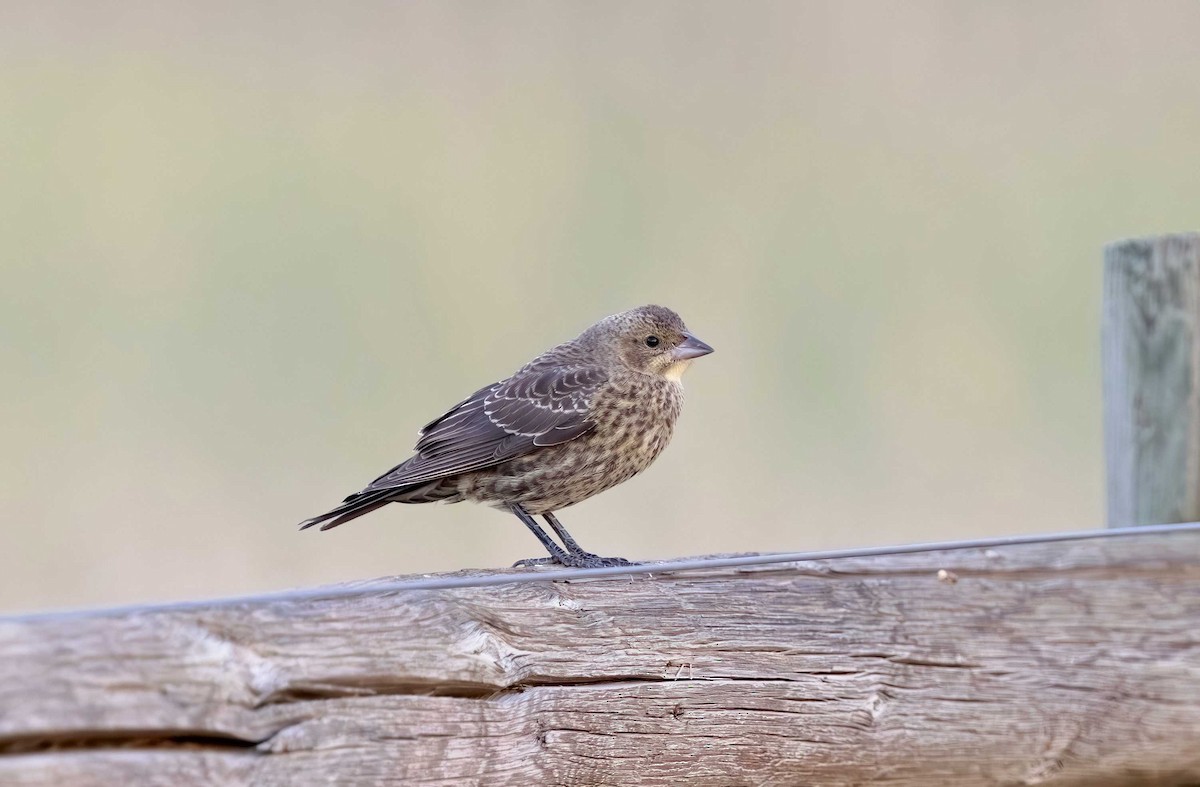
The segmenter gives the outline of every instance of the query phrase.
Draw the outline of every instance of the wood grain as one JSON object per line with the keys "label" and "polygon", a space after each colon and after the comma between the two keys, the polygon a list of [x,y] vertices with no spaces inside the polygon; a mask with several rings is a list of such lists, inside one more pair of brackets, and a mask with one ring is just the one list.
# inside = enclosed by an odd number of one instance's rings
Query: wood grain
{"label": "wood grain", "polygon": [[1110,527],[1200,521],[1200,266],[1200,234],[1183,234],[1122,241],[1106,247],[1102,332],[1105,436],[1107,467],[1108,522]]}
{"label": "wood grain", "polygon": [[891,784],[1016,785],[1195,784],[1200,776],[1200,533],[1180,533],[573,581],[422,590],[303,602],[216,603],[205,608],[0,620],[0,782],[6,785],[111,784],[706,785]]}

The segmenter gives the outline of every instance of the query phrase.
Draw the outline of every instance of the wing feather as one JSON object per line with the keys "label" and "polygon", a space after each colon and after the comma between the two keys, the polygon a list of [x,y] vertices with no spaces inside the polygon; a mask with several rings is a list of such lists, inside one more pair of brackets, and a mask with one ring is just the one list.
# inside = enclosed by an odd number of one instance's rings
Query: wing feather
{"label": "wing feather", "polygon": [[557,445],[579,437],[595,426],[589,418],[591,399],[608,378],[602,368],[591,366],[541,367],[531,364],[509,379],[484,387],[423,428],[415,448],[416,455],[376,479],[364,491],[399,488],[486,468],[529,452],[538,447]]}

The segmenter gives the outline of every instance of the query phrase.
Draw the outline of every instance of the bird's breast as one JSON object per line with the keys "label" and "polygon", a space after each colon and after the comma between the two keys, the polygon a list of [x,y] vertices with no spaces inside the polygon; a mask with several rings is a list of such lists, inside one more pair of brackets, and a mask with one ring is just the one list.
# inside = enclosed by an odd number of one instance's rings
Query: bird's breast
{"label": "bird's breast", "polygon": [[595,428],[576,439],[511,460],[492,470],[474,474],[462,491],[466,497],[494,504],[519,501],[530,513],[537,514],[556,510],[575,504],[631,478],[649,467],[669,443],[682,406],[682,387],[666,380],[647,378],[613,381],[593,397],[588,410]]}
{"label": "bird's breast", "polygon": [[588,436],[597,446],[602,454],[612,454],[606,459],[621,463],[624,468],[639,472],[647,467],[669,443],[682,408],[683,396],[682,386],[670,381],[650,378],[619,381],[593,403],[595,428]]}

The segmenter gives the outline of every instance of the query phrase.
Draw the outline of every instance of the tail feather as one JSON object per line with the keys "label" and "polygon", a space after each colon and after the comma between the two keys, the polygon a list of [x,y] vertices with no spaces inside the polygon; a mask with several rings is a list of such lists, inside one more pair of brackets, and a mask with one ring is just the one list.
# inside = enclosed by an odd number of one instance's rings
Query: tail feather
{"label": "tail feather", "polygon": [[388,497],[395,490],[380,490],[376,491],[352,495],[340,506],[322,515],[305,520],[299,524],[299,529],[303,530],[318,524],[323,523],[319,530],[327,530],[375,510],[391,502]]}

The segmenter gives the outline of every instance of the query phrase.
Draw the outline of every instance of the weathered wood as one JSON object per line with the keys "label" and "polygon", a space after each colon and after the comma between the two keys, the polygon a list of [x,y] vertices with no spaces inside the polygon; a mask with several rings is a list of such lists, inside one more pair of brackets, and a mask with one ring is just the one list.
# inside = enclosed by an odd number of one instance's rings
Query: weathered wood
{"label": "weathered wood", "polygon": [[1200,233],[1127,240],[1109,245],[1105,253],[1105,281],[1102,331],[1108,523],[1112,527],[1200,520],[1200,238]]}
{"label": "weathered wood", "polygon": [[1083,541],[595,579],[377,593],[328,600],[219,603],[207,607],[0,621],[0,783],[8,785],[368,784],[465,785],[1130,784],[1200,783],[1200,531]]}

